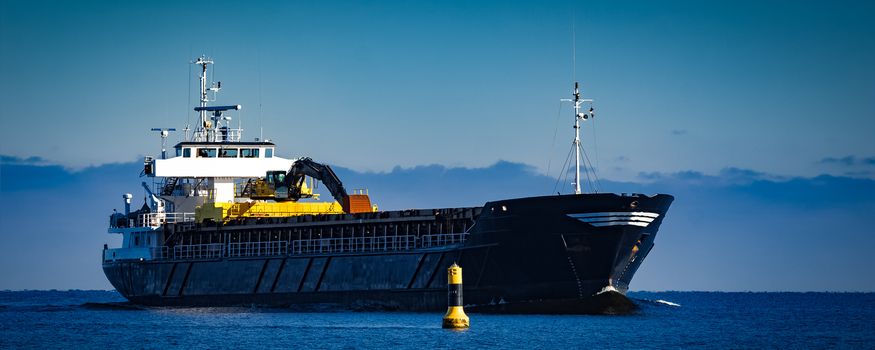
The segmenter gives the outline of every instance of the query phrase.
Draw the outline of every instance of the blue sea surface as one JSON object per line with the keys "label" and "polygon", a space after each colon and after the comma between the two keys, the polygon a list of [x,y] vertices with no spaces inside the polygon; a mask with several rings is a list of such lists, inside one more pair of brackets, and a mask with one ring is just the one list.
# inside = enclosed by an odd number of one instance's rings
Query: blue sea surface
{"label": "blue sea surface", "polygon": [[155,349],[173,347],[192,349],[242,348],[389,348],[425,349],[438,348],[811,348],[875,348],[875,293],[720,293],[698,292],[635,292],[628,294],[641,308],[631,315],[614,316],[489,315],[471,314],[471,328],[463,331],[441,330],[441,313],[359,312],[303,313],[271,308],[123,308],[112,303],[125,301],[114,291],[0,291],[0,348],[88,348]]}

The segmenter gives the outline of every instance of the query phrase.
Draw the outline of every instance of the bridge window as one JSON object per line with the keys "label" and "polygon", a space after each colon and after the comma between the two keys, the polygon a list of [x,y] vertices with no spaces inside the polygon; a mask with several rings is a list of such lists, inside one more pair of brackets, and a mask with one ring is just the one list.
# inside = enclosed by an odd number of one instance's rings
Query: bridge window
{"label": "bridge window", "polygon": [[266,148],[265,151],[265,157],[267,158],[271,158],[273,154],[273,149],[271,148]]}
{"label": "bridge window", "polygon": [[214,158],[217,156],[217,150],[214,148],[198,148],[198,152],[197,156],[199,157]]}
{"label": "bridge window", "polygon": [[258,158],[259,156],[259,149],[255,148],[256,149],[247,149],[245,148],[240,150],[241,152],[241,157],[246,158]]}
{"label": "bridge window", "polygon": [[236,158],[238,153],[238,149],[234,148],[232,149],[222,149],[221,152],[221,157],[226,158]]}
{"label": "bridge window", "polygon": [[192,157],[191,156],[191,148],[184,148],[182,152],[182,156],[186,158]]}

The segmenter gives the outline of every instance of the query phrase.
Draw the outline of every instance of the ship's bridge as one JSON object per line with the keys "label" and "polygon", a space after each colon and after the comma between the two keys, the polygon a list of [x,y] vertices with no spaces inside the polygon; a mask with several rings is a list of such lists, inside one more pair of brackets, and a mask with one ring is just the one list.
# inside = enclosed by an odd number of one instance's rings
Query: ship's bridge
{"label": "ship's bridge", "polygon": [[188,141],[179,143],[175,146],[176,156],[168,159],[154,159],[154,167],[147,175],[159,177],[181,177],[216,178],[253,178],[265,176],[267,171],[288,170],[295,161],[275,156],[275,145],[270,142],[192,142]]}
{"label": "ship's bridge", "polygon": [[144,174],[151,177],[163,177],[171,180],[169,189],[172,189],[178,179],[207,179],[207,185],[212,191],[211,197],[216,202],[232,202],[235,197],[235,179],[263,178],[269,171],[286,171],[294,164],[294,160],[287,159],[275,156],[275,145],[270,142],[214,142],[186,141],[175,145],[176,156],[168,159],[145,159]]}

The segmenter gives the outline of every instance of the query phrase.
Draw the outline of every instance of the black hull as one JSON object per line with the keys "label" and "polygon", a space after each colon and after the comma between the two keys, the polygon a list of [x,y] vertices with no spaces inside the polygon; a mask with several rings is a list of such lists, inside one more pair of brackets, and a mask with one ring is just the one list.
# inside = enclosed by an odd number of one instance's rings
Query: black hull
{"label": "black hull", "polygon": [[[334,309],[367,310],[444,311],[447,306],[446,268],[456,261],[463,269],[464,303],[470,312],[547,313],[623,313],[635,307],[623,296],[635,272],[651,249],[659,226],[673,198],[667,195],[647,196],[623,196],[611,194],[588,194],[523,198],[486,203],[464,243],[446,247],[387,252],[328,254],[297,254],[267,257],[225,258],[205,260],[114,261],[104,263],[103,268],[109,280],[121,294],[134,303],[157,306],[208,306],[263,305],[309,310]],[[659,214],[645,225],[625,224],[621,221],[593,224],[573,215],[592,213],[628,213],[633,211]]]}

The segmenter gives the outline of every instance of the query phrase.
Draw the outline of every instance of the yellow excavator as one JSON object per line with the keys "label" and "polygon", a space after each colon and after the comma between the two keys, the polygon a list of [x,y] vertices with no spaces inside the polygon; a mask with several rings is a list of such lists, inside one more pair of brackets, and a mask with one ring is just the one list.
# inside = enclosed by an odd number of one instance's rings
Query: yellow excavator
{"label": "yellow excavator", "polygon": [[349,194],[336,174],[330,166],[315,162],[310,158],[306,157],[296,160],[288,171],[269,171],[265,177],[256,182],[253,193],[248,198],[266,200],[271,199],[277,202],[297,201],[303,198],[311,198],[318,199],[318,194],[314,194],[312,186],[308,186],[305,181],[308,176],[323,183],[337,202],[341,204],[343,211],[349,213],[372,212],[369,196],[363,193]]}
{"label": "yellow excavator", "polygon": [[[284,184],[286,177],[287,171],[268,171],[264,178],[253,179],[246,183],[241,193],[241,196],[257,200],[267,200],[284,201],[288,200],[288,186],[281,186],[280,191],[277,193],[277,184]],[[298,199],[305,198],[319,200],[320,194],[312,192],[316,188],[315,179],[311,178],[309,182],[305,180],[298,183]]]}
{"label": "yellow excavator", "polygon": [[[256,179],[248,182],[240,193],[240,197],[252,199],[252,201],[229,203],[207,203],[196,211],[197,220],[227,221],[238,218],[249,217],[284,217],[302,215],[356,213],[376,212],[378,208],[371,203],[369,196],[364,190],[349,194],[330,166],[316,162],[307,157],[296,160],[288,171],[269,171],[264,178]],[[307,185],[306,176],[323,183],[337,202],[326,202],[298,201],[305,198],[318,200],[319,194],[313,193],[314,181]]]}

